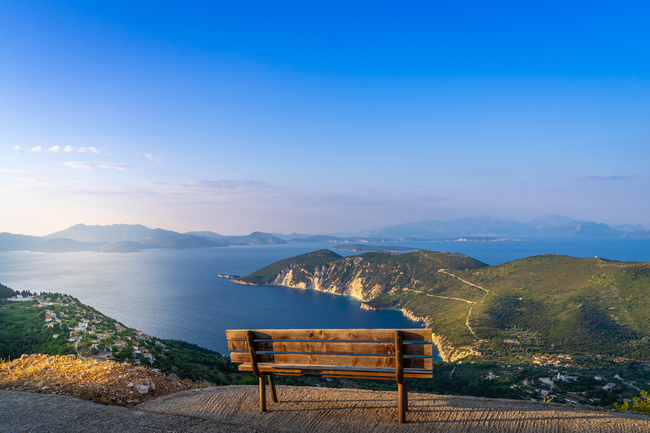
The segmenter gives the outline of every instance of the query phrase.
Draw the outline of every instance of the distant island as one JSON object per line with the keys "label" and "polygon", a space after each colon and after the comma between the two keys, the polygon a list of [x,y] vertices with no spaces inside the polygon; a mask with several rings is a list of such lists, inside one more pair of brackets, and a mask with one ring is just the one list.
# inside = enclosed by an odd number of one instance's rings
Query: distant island
{"label": "distant island", "polygon": [[425,249],[412,248],[400,246],[382,246],[363,244],[342,244],[332,247],[331,249],[335,250],[355,252],[365,252],[388,251],[396,252],[417,251],[423,250]]}
{"label": "distant island", "polygon": [[[347,236],[268,233],[257,231],[241,236],[226,236],[210,231],[194,231],[181,233],[159,228],[153,229],[137,224],[90,225],[78,224],[61,231],[40,237],[0,232],[0,251],[69,252],[135,252],[157,248],[187,249],[255,245],[275,245],[291,243],[309,243],[362,244],[459,241],[488,242],[520,241],[528,239],[544,237],[599,238],[650,238],[650,224],[627,224],[612,226],[602,223],[574,220],[566,216],[550,214],[537,218],[527,223],[485,217],[444,220],[428,220],[386,227],[375,230],[368,230]],[[389,248],[382,251],[406,251],[401,249]]]}
{"label": "distant island", "polygon": [[88,226],[81,223],[65,230],[41,237],[18,235],[7,233],[0,233],[0,251],[13,251],[28,250],[33,252],[50,253],[83,252],[118,253],[125,253],[138,252],[149,249],[185,249],[208,248],[248,245],[268,245],[285,244],[288,242],[268,233],[256,232],[243,236],[222,236],[216,233],[210,232],[179,233],[161,229],[151,229],[141,225],[131,225],[119,224],[108,226]]}

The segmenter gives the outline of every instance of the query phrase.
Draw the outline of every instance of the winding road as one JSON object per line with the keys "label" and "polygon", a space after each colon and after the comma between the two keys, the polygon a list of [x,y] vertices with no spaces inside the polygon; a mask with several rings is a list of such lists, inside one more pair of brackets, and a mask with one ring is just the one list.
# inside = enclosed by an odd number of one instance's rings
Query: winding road
{"label": "winding road", "polygon": [[466,318],[465,324],[468,329],[475,339],[479,340],[479,339],[471,327],[469,323],[473,308],[477,302],[481,302],[490,294],[497,296],[497,294],[490,290],[477,285],[472,283],[457,276],[451,273],[444,269],[439,269],[437,272],[443,273],[456,279],[470,286],[477,288],[486,292],[484,296],[478,301],[472,301],[460,298],[452,297],[448,297],[430,294],[423,292],[425,291],[416,290],[405,288],[404,291],[407,291],[422,294],[431,297],[454,300],[465,302],[471,305]]}

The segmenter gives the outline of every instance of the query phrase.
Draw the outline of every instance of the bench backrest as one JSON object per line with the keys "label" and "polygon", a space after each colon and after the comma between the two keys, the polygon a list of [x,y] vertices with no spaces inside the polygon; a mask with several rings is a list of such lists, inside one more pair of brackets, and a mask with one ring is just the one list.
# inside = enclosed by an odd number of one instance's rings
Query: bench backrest
{"label": "bench backrest", "polygon": [[[298,366],[306,365],[376,368],[397,368],[396,344],[396,331],[401,331],[403,368],[433,370],[432,351],[432,331],[425,329],[353,329],[349,330],[331,329],[325,330],[232,330],[226,331],[232,362],[239,363],[251,363],[251,355],[255,356],[257,363],[278,364]],[[252,341],[254,351],[250,350],[249,341]]]}

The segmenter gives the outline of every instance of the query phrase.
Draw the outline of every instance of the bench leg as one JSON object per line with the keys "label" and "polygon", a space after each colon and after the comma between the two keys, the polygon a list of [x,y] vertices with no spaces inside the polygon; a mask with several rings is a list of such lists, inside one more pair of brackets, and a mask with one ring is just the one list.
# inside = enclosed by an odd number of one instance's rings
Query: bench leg
{"label": "bench leg", "polygon": [[264,376],[260,376],[259,378],[259,382],[260,402],[259,409],[260,413],[266,412],[266,392],[265,387]]}
{"label": "bench leg", "polygon": [[271,398],[274,403],[278,402],[276,390],[275,385],[274,375],[269,373],[268,378],[271,391]]}
{"label": "bench leg", "polygon": [[405,423],[406,419],[405,408],[405,388],[406,390],[405,384],[402,384],[398,383],[398,417],[399,423]]}
{"label": "bench leg", "polygon": [[408,402],[408,387],[407,380],[408,379],[404,378],[404,401],[405,411],[407,412],[409,411]]}

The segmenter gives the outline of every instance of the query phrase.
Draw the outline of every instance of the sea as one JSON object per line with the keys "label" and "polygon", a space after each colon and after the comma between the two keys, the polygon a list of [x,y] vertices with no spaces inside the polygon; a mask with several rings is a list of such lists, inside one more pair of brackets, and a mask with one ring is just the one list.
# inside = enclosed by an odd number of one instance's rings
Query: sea
{"label": "sea", "polygon": [[[286,329],[419,328],[422,324],[409,320],[400,311],[372,311],[360,309],[360,301],[353,298],[315,291],[275,286],[243,286],[218,276],[219,274],[246,275],[278,260],[333,246],[326,243],[291,243],[283,245],[245,246],[196,249],[156,249],[135,253],[35,253],[24,251],[0,252],[0,283],[18,290],[65,293],[130,327],[136,328],[156,337],[183,340],[228,355],[225,329]],[[462,253],[490,265],[494,265],[540,254],[561,254],[579,257],[597,257],[623,261],[650,261],[650,239],[602,239],[542,238],[522,241],[449,241],[385,244],[441,251]],[[345,257],[359,253],[335,251]]]}

